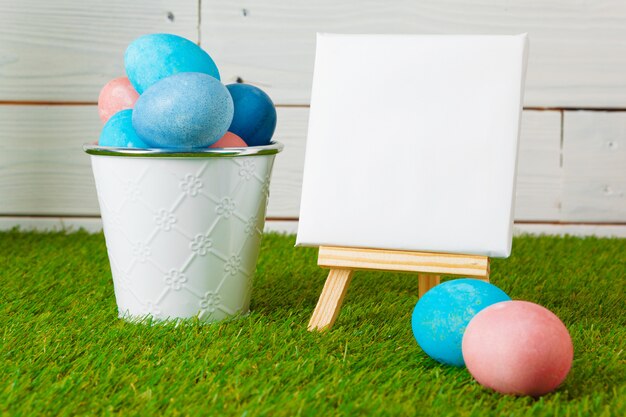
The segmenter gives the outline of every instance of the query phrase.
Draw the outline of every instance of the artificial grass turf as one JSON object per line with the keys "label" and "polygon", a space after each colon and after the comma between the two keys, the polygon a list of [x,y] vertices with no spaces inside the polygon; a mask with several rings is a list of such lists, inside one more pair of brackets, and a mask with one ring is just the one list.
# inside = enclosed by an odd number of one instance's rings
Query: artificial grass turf
{"label": "artificial grass turf", "polygon": [[0,233],[0,320],[2,332],[0,351],[0,410],[7,415],[304,415],[389,415],[626,416],[626,318],[624,289],[626,285],[626,240],[589,238],[519,237],[514,242],[512,258],[492,261],[492,281],[515,299],[524,299],[544,305],[559,315],[568,327],[574,341],[575,355],[572,371],[558,391],[538,399],[503,396],[480,387],[465,370],[435,363],[422,352],[411,335],[410,316],[417,297],[417,278],[409,274],[357,272],[338,320],[331,333],[307,333],[306,325],[327,273],[316,266],[316,249],[293,247],[294,237],[271,234],[264,236],[254,287],[252,314],[239,320],[206,326],[193,322],[182,326],[129,324],[118,319],[103,235],[82,233],[22,233],[15,231]]}

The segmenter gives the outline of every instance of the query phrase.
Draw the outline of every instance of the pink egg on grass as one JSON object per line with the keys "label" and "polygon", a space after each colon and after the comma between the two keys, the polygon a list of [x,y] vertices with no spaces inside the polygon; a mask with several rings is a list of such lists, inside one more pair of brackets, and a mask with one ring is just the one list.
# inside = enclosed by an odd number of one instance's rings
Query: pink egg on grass
{"label": "pink egg on grass", "polygon": [[479,312],[470,322],[465,331],[462,342],[463,357],[468,370],[479,383],[500,393],[538,397],[554,390],[564,381],[571,367],[573,358],[573,347],[571,338],[566,327],[556,315],[547,309],[534,303],[523,301],[504,301],[490,306]]}
{"label": "pink egg on grass", "polygon": [[247,147],[247,143],[237,135],[231,132],[226,132],[223,137],[209,147],[210,148],[219,148],[240,147]]}
{"label": "pink egg on grass", "polygon": [[119,77],[110,81],[104,86],[100,92],[98,100],[98,109],[101,120],[106,123],[111,116],[122,110],[131,109],[134,107],[135,103],[139,97],[139,95],[132,85],[127,77]]}

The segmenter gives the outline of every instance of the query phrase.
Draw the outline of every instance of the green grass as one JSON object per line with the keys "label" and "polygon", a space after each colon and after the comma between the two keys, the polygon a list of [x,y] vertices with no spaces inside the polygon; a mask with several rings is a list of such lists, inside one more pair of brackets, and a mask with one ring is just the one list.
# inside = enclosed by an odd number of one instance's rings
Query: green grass
{"label": "green grass", "polygon": [[558,391],[538,399],[502,396],[480,387],[465,370],[443,366],[428,358],[415,343],[410,330],[410,316],[418,295],[416,277],[406,274],[357,272],[334,330],[326,334],[311,334],[305,328],[325,278],[325,271],[316,267],[316,249],[293,248],[294,238],[270,234],[264,237],[256,278],[251,315],[236,321],[206,326],[195,323],[182,326],[129,324],[118,319],[103,235],[21,232],[0,232],[0,413],[7,415],[233,415],[248,416],[335,415],[522,416],[626,416],[626,295],[626,240],[524,237],[515,239],[512,258],[492,261],[492,281],[515,298],[529,300],[546,306],[560,316],[570,330],[575,345],[574,367]]}

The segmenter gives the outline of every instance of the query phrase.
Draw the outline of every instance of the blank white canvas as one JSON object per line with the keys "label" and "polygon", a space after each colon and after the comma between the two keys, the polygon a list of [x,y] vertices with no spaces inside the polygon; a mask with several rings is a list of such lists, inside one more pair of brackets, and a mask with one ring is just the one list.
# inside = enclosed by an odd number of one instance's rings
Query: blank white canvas
{"label": "blank white canvas", "polygon": [[496,257],[508,257],[511,250],[516,165],[527,51],[527,35],[506,36],[412,35],[352,35],[318,34],[297,245],[324,245],[486,255]]}

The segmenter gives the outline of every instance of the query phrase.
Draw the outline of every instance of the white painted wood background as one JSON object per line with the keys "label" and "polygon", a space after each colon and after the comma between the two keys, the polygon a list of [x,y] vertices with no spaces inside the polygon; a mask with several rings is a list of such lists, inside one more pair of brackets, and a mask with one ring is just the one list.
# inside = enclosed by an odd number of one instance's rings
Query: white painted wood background
{"label": "white painted wood background", "polygon": [[[277,104],[279,121],[275,138],[287,145],[275,165],[268,216],[274,219],[297,219],[316,31],[358,33],[529,33],[531,43],[518,172],[516,218],[525,230],[583,230],[592,235],[600,230],[626,230],[626,2],[603,0],[591,2],[559,0],[426,0],[289,0],[181,0],[98,1],[94,0],[0,0],[0,207],[0,228],[16,224],[54,224],[99,215],[88,158],[81,150],[82,143],[96,141],[101,127],[95,105],[100,87],[110,79],[122,75],[124,47],[137,36],[151,32],[173,32],[200,43],[215,59],[227,84],[241,78],[266,90]],[[401,88],[402,80],[391,80],[389,88]],[[537,224],[559,223],[558,229]],[[32,221],[31,216],[52,219]]]}

